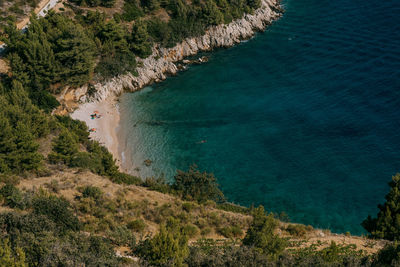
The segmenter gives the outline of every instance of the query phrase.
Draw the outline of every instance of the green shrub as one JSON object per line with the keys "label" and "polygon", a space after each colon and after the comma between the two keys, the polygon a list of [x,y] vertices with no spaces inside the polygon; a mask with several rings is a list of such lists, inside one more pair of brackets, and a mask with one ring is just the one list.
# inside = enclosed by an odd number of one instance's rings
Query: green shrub
{"label": "green shrub", "polygon": [[283,251],[287,245],[286,241],[275,234],[274,231],[278,224],[275,218],[274,220],[273,214],[266,215],[263,207],[260,206],[252,211],[253,219],[252,223],[247,231],[245,238],[243,240],[243,244],[248,246],[252,246],[261,253],[267,254],[271,258],[276,259]]}
{"label": "green shrub", "polygon": [[82,190],[82,196],[85,198],[93,198],[94,200],[98,200],[102,197],[103,193],[101,189],[97,187],[93,186],[85,186]]}
{"label": "green shrub", "polygon": [[20,248],[18,247],[14,249],[10,246],[8,238],[4,240],[0,240],[0,266],[19,267],[23,267],[27,266],[24,251]]}
{"label": "green shrub", "polygon": [[201,235],[204,236],[205,236],[211,233],[212,231],[213,230],[209,227],[206,227],[201,230]]}
{"label": "green shrub", "polygon": [[127,224],[127,228],[136,232],[142,232],[146,227],[146,226],[145,222],[141,219],[138,219],[131,221]]}
{"label": "green shrub", "polygon": [[182,230],[185,235],[189,238],[192,238],[196,236],[199,232],[199,231],[198,227],[192,224],[188,224],[182,227],[184,228]]}
{"label": "green shrub", "polygon": [[243,232],[241,228],[237,226],[228,226],[226,227],[220,228],[218,229],[218,233],[219,233],[225,237],[228,238],[238,238],[242,236],[243,234]]}
{"label": "green shrub", "polygon": [[182,209],[187,212],[191,212],[195,207],[195,205],[193,203],[189,202],[185,202],[183,203],[182,204]]}
{"label": "green shrub", "polygon": [[249,208],[234,204],[229,202],[224,202],[226,203],[221,203],[217,204],[216,208],[227,211],[244,214],[246,215],[250,213],[250,209]]}
{"label": "green shrub", "polygon": [[142,184],[142,186],[149,188],[150,190],[157,191],[163,193],[167,193],[171,192],[171,188],[169,184],[166,181],[164,177],[154,178],[156,177],[147,177]]}
{"label": "green shrub", "polygon": [[152,238],[146,240],[137,248],[136,253],[151,264],[158,266],[170,265],[175,266],[182,266],[185,259],[189,252],[187,243],[188,241],[186,236],[175,229],[168,228],[164,225],[161,225],[159,233]]}
{"label": "green shrub", "polygon": [[389,183],[390,189],[389,193],[385,196],[386,202],[382,205],[378,205],[379,210],[377,218],[372,218],[369,215],[368,218],[362,222],[362,226],[370,233],[372,237],[377,238],[382,238],[390,240],[400,240],[400,174],[396,174],[396,175],[392,177],[392,181]]}
{"label": "green shrub", "polygon": [[298,237],[304,237],[306,235],[307,231],[307,227],[305,225],[299,224],[290,224],[286,227],[286,231],[290,233],[288,234]]}
{"label": "green shrub", "polygon": [[125,0],[123,8],[123,12],[122,17],[125,21],[132,21],[142,16],[143,16],[143,12],[140,6],[140,1],[138,0]]}
{"label": "green shrub", "polygon": [[175,180],[173,187],[181,196],[184,199],[191,200],[195,200],[199,202],[205,202],[209,200],[221,201],[224,197],[222,193],[219,189],[216,179],[212,173],[201,172],[196,168],[198,167],[194,165],[189,168],[188,172],[185,172],[178,170],[174,178]]}
{"label": "green shrub", "polygon": [[134,247],[136,244],[136,240],[130,230],[124,226],[118,226],[113,230],[108,232],[107,234],[116,245],[121,246],[125,245],[130,247]]}
{"label": "green shrub", "polygon": [[24,201],[24,197],[21,191],[13,185],[9,184],[5,184],[0,190],[0,194],[4,199],[5,205],[6,205],[12,208],[16,208],[23,209],[26,207],[26,203]]}
{"label": "green shrub", "polygon": [[33,210],[35,214],[42,215],[46,216],[57,224],[64,231],[68,230],[77,231],[80,227],[79,221],[77,217],[73,213],[70,207],[70,203],[66,200],[52,195],[48,195],[44,193],[39,193],[33,200]]}
{"label": "green shrub", "polygon": [[386,267],[393,266],[400,266],[400,246],[398,242],[395,242],[391,244],[387,244],[384,248],[379,251],[378,252],[374,260],[374,266],[388,266]]}

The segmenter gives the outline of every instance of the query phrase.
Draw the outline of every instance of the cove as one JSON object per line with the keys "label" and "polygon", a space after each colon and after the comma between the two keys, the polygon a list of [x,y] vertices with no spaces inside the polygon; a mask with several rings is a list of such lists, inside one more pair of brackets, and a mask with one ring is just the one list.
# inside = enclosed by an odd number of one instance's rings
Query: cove
{"label": "cove", "polygon": [[[330,229],[335,232],[363,233],[360,223],[369,214],[376,215],[376,205],[382,202],[388,188],[387,183],[396,172],[400,172],[400,40],[400,2],[393,0],[344,1],[288,0],[283,3],[286,11],[282,18],[256,37],[233,48],[217,50],[209,54],[210,60],[206,64],[194,66],[176,76],[135,93],[122,95],[120,104],[122,144],[125,157],[142,177],[164,174],[167,180],[171,180],[177,168],[186,169],[194,162],[203,170],[214,172],[228,200],[242,205],[261,204],[269,211],[287,213],[292,221]],[[148,167],[142,164],[146,158],[154,162]]]}

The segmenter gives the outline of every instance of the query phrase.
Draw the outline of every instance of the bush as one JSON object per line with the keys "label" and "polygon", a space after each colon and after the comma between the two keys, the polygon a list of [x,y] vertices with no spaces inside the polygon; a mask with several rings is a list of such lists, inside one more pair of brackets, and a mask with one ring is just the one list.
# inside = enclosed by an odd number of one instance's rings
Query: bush
{"label": "bush", "polygon": [[290,224],[286,227],[286,231],[290,233],[288,234],[298,237],[304,237],[306,235],[307,231],[307,227],[305,225],[299,224]]}
{"label": "bush", "polygon": [[154,178],[156,177],[147,177],[142,184],[142,186],[149,188],[150,190],[157,191],[163,193],[167,193],[171,192],[171,188],[169,184],[166,181],[164,177]]}
{"label": "bush", "polygon": [[275,259],[282,253],[287,245],[286,241],[275,234],[274,231],[278,224],[276,220],[273,216],[273,214],[266,215],[263,207],[260,206],[252,211],[253,219],[252,223],[247,231],[245,238],[243,240],[243,244],[248,246],[252,246],[261,253],[267,254],[270,258]]}
{"label": "bush", "polygon": [[75,231],[79,230],[80,226],[78,218],[72,213],[69,202],[65,199],[56,197],[57,196],[48,195],[42,192],[35,197],[33,201],[33,210],[35,214],[42,215],[46,216],[53,221],[60,227],[62,231],[70,230]]}
{"label": "bush", "polygon": [[223,210],[232,212],[237,213],[245,214],[246,215],[250,213],[250,209],[249,208],[234,204],[229,202],[227,202],[223,203],[217,204],[216,208]]}
{"label": "bush", "polygon": [[140,185],[142,182],[143,181],[139,178],[138,177],[123,173],[118,172],[118,173],[113,174],[110,178],[114,183],[132,185]]}
{"label": "bush", "polygon": [[0,194],[4,199],[4,204],[12,208],[16,208],[23,209],[26,207],[26,203],[24,201],[24,197],[21,191],[13,185],[9,184],[5,184],[0,190]]}
{"label": "bush", "polygon": [[191,212],[195,207],[195,205],[193,203],[189,202],[184,202],[182,205],[182,209],[187,212]]}
{"label": "bush", "polygon": [[377,218],[372,218],[369,215],[368,218],[362,222],[362,226],[370,233],[372,237],[377,238],[382,238],[390,240],[400,240],[400,178],[400,174],[396,174],[396,175],[392,177],[392,181],[389,183],[390,189],[389,193],[385,196],[386,202],[382,205],[378,205],[379,210]]}
{"label": "bush", "polygon": [[229,227],[220,228],[219,227],[218,232],[222,235],[227,238],[238,238],[242,236],[243,232],[240,227],[236,226],[227,226]]}
{"label": "bush", "polygon": [[102,197],[103,193],[101,189],[97,187],[93,186],[85,186],[82,191],[82,196],[85,198],[93,198],[94,200],[98,200]]}
{"label": "bush", "polygon": [[181,196],[184,199],[191,200],[195,200],[199,202],[204,202],[208,200],[223,201],[224,197],[222,193],[219,189],[216,179],[212,173],[201,172],[196,168],[198,167],[194,165],[189,168],[188,172],[184,172],[180,170],[178,170],[174,178],[175,180],[173,187]]}
{"label": "bush", "polygon": [[8,238],[4,240],[0,240],[0,266],[19,267],[23,267],[27,266],[25,256],[25,254],[22,249],[18,247],[13,250],[9,243],[9,242]]}
{"label": "bush", "polygon": [[386,245],[385,247],[378,252],[375,259],[374,260],[374,266],[400,266],[400,245],[398,242],[394,242],[396,243]]}
{"label": "bush", "polygon": [[182,230],[185,235],[189,238],[192,238],[196,236],[199,232],[199,231],[198,227],[192,224],[188,224],[184,226]]}
{"label": "bush", "polygon": [[107,233],[108,235],[115,244],[119,246],[123,246],[125,245],[130,247],[134,247],[136,243],[136,239],[135,238],[132,234],[130,230],[129,230],[124,226],[119,226],[114,229],[115,230],[110,231]]}
{"label": "bush", "polygon": [[127,224],[127,228],[136,232],[141,232],[145,229],[146,225],[144,221],[141,219],[138,219],[131,221]]}
{"label": "bush", "polygon": [[137,248],[136,253],[151,264],[153,265],[160,266],[170,265],[175,266],[182,266],[184,260],[188,254],[188,247],[187,243],[188,241],[186,236],[176,229],[168,227],[168,229],[165,225],[161,225],[160,232],[150,239],[145,240],[141,245]]}

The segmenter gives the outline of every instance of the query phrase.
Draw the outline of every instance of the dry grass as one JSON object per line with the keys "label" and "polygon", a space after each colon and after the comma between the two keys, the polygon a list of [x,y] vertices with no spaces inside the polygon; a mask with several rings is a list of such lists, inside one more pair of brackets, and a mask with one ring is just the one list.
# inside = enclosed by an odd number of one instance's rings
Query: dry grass
{"label": "dry grass", "polygon": [[[106,178],[99,176],[87,171],[83,171],[67,169],[63,171],[52,170],[54,173],[48,177],[44,177],[22,180],[18,187],[24,190],[36,190],[41,187],[46,188],[56,194],[61,195],[78,206],[83,204],[76,201],[75,197],[80,195],[79,188],[87,186],[95,186],[102,190],[107,201],[111,200],[117,206],[114,214],[109,214],[111,219],[123,225],[135,219],[141,218],[146,225],[144,232],[138,234],[139,238],[148,235],[152,235],[156,233],[161,222],[166,221],[169,216],[179,219],[186,224],[193,225],[198,229],[197,234],[191,240],[195,240],[201,236],[202,229],[209,228],[210,230],[204,237],[215,239],[222,239],[225,237],[219,234],[218,228],[236,225],[245,230],[246,230],[251,220],[250,216],[219,210],[212,206],[201,206],[195,203],[187,203],[173,196],[149,190],[143,187],[132,185],[121,185],[113,183]],[[92,215],[85,215],[81,214],[81,220],[89,222],[95,220]]]}
{"label": "dry grass", "polygon": [[8,73],[9,69],[9,67],[7,63],[2,59],[0,57],[0,75],[1,73],[4,74]]}
{"label": "dry grass", "polygon": [[[105,214],[102,221],[92,214],[80,213],[80,219],[90,225],[98,225],[90,230],[100,233],[102,223],[112,221],[119,225],[126,225],[131,221],[139,219],[143,221],[146,226],[144,230],[135,234],[139,241],[148,235],[154,235],[158,230],[160,223],[166,221],[169,216],[180,219],[182,223],[193,226],[198,232],[190,239],[191,243],[201,237],[211,238],[217,240],[226,239],[219,231],[225,227],[237,226],[241,228],[244,235],[251,221],[251,217],[242,214],[223,211],[218,209],[211,203],[206,206],[191,202],[185,202],[174,196],[149,190],[143,187],[132,185],[121,185],[113,183],[106,178],[99,176],[87,171],[81,171],[77,169],[67,169],[65,170],[54,170],[50,176],[30,179],[25,179],[21,181],[18,187],[24,190],[36,190],[41,187],[64,197],[73,203],[78,210],[84,208],[93,209],[93,203],[76,201],[76,196],[81,195],[80,188],[87,186],[94,186],[100,188],[106,201],[104,205],[115,205],[114,210]],[[320,248],[324,248],[334,241],[338,244],[348,245],[352,244],[356,246],[358,250],[363,250],[369,254],[376,252],[385,245],[386,241],[372,241],[364,237],[352,236],[331,233],[327,230],[314,229],[310,227],[304,227],[300,234],[291,234],[286,230],[289,224],[281,222],[277,233],[283,237],[288,237],[298,247],[306,247],[316,243]]]}

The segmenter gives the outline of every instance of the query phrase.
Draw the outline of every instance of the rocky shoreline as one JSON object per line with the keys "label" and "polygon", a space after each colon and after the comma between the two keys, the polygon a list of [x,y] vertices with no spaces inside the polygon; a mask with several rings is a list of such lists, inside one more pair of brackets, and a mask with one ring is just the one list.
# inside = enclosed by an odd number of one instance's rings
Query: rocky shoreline
{"label": "rocky shoreline", "polygon": [[[260,9],[254,10],[254,14],[249,14],[226,25],[220,25],[209,28],[203,36],[186,39],[172,48],[153,47],[153,53],[145,59],[138,58],[137,77],[130,73],[115,77],[106,82],[74,89],[66,89],[58,98],[62,107],[54,112],[58,114],[64,114],[71,113],[72,118],[84,121],[90,127],[96,130],[90,133],[90,137],[102,143],[113,155],[121,169],[129,173],[129,168],[122,157],[124,149],[120,147],[118,135],[118,125],[110,125],[119,121],[120,117],[116,103],[119,95],[123,93],[136,91],[154,82],[159,82],[166,79],[168,75],[173,75],[185,68],[184,64],[199,64],[207,61],[206,57],[195,60],[185,60],[185,58],[195,55],[200,52],[222,47],[230,47],[252,37],[256,32],[264,30],[270,23],[282,15],[279,0],[262,0]],[[106,120],[110,123],[102,123],[91,119],[90,115],[95,110],[99,111],[107,117],[99,120]]]}
{"label": "rocky shoreline", "polygon": [[[178,62],[183,60],[187,57],[195,55],[199,52],[204,51],[209,51],[215,48],[230,47],[252,37],[256,32],[264,30],[273,21],[277,19],[282,13],[278,0],[262,0],[261,7],[252,14],[247,14],[242,18],[234,21],[226,25],[220,25],[209,28],[203,36],[186,39],[172,48],[163,48],[156,45],[153,48],[153,53],[145,59],[137,58],[138,65],[136,77],[130,73],[112,78],[112,79],[103,83],[97,83],[91,87],[93,94],[87,95],[88,86],[84,86],[80,88],[73,90],[73,94],[76,101],[82,103],[96,101],[101,101],[111,97],[117,96],[126,91],[132,92],[140,89],[154,82],[158,82],[166,79],[168,75],[174,75],[180,70]],[[63,103],[63,96],[58,99]]]}

